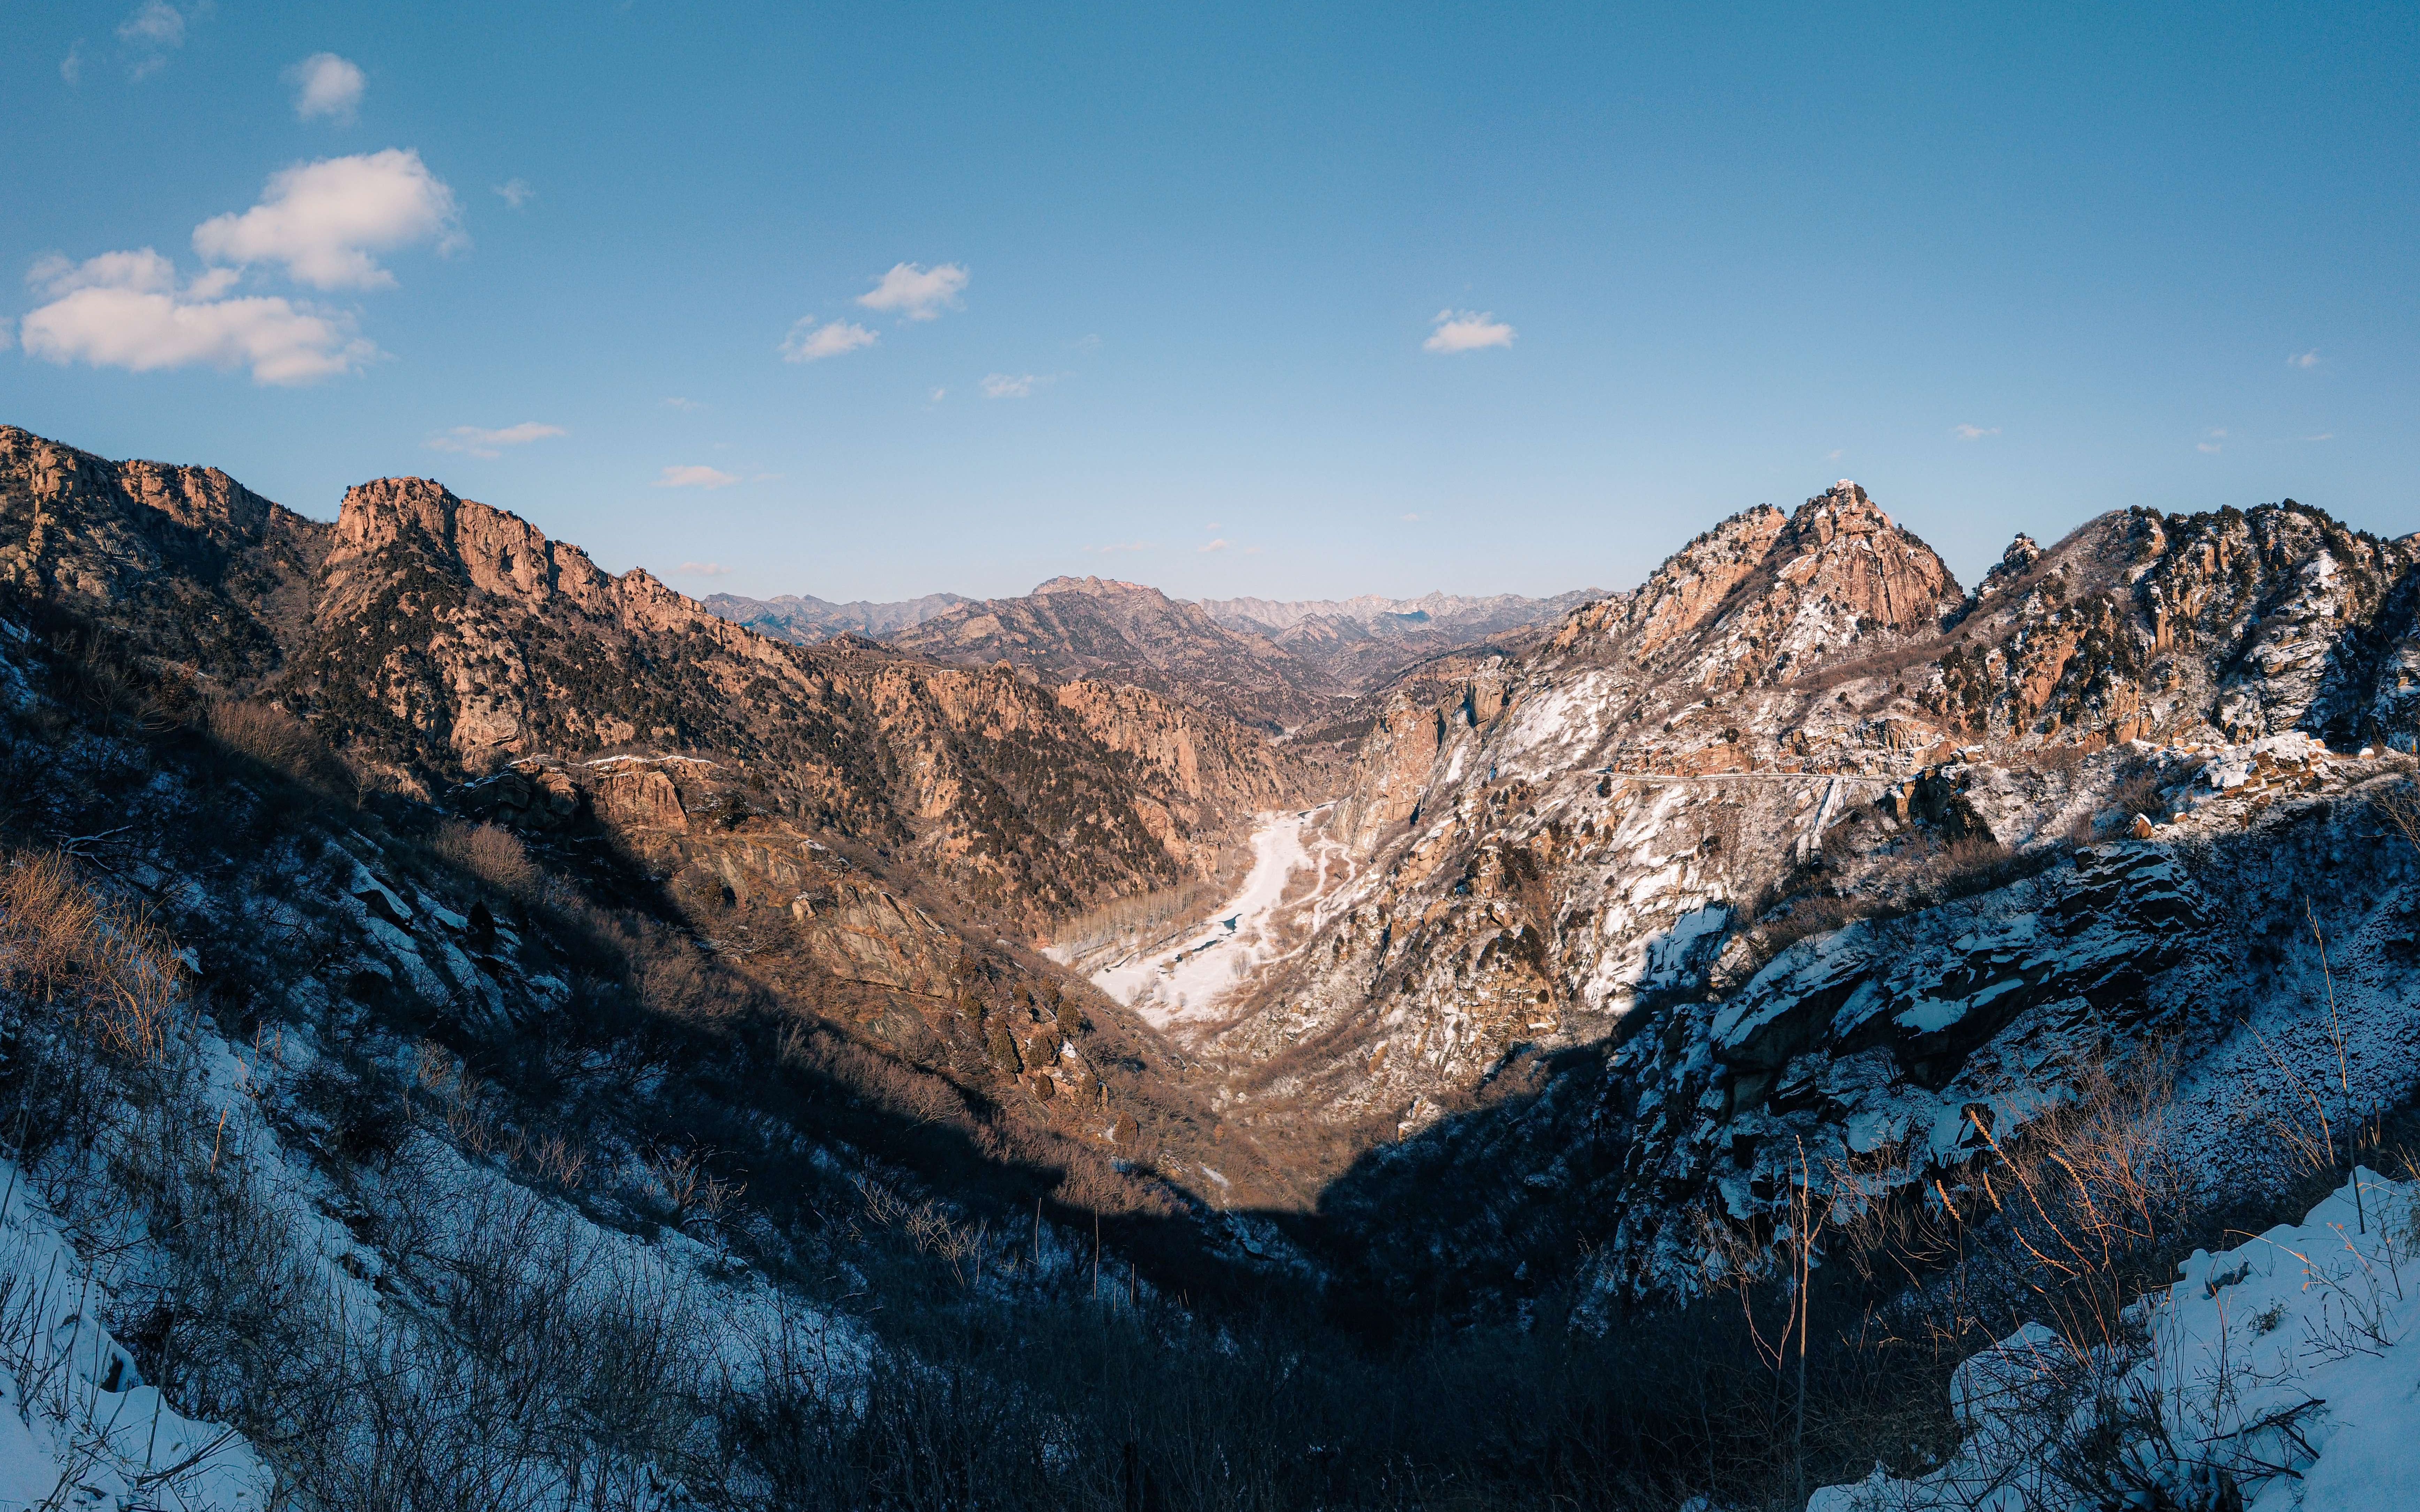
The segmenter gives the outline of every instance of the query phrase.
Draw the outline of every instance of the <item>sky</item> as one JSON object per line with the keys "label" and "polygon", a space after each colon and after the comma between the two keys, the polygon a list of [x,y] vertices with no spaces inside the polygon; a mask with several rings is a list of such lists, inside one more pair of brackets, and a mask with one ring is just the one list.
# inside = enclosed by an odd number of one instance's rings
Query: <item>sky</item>
{"label": "sky", "polygon": [[2419,7],[1115,6],[259,5],[247,0],[0,1],[0,419],[105,455],[214,465],[302,514],[332,518],[349,484],[414,473],[519,514],[616,571],[642,565],[683,591],[858,598],[1016,594],[1062,572],[1128,578],[1188,597],[1621,590],[1715,519],[1854,478],[1972,583],[2019,530],[2047,542],[2106,509],[2245,507],[2291,496],[2387,535],[2420,529]]}

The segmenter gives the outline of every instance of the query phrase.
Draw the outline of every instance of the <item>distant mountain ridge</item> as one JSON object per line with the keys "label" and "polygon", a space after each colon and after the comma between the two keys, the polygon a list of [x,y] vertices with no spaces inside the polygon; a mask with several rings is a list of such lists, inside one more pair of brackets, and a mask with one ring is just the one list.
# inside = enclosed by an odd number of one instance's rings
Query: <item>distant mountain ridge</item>
{"label": "distant mountain ridge", "polygon": [[839,604],[810,595],[783,594],[763,600],[724,594],[710,594],[701,601],[712,612],[772,638],[808,645],[846,632],[880,639],[911,627],[970,600],[951,593],[937,593],[897,602],[852,601]]}
{"label": "distant mountain ridge", "polygon": [[1544,598],[1433,593],[1404,600],[1369,594],[1338,600],[1283,601],[1253,597],[1185,601],[1145,585],[1104,578],[1061,576],[1021,596],[979,600],[945,593],[892,603],[830,601],[790,594],[764,600],[720,593],[702,600],[707,610],[777,640],[810,645],[855,635],[942,661],[987,665],[1005,660],[1048,681],[1101,675],[1183,698],[1270,730],[1321,723],[1336,714],[1338,702],[1380,688],[1408,669],[1461,650],[1550,627],[1574,609],[1609,596],[1593,587]]}
{"label": "distant mountain ridge", "polygon": [[1603,589],[1586,588],[1540,599],[1514,594],[1474,596],[1435,592],[1404,600],[1367,594],[1340,600],[1280,601],[1255,597],[1198,600],[1202,609],[1228,628],[1254,627],[1272,632],[1284,631],[1308,619],[1344,619],[1373,628],[1389,622],[1445,624],[1484,634],[1550,623],[1578,605],[1607,596]]}
{"label": "distant mountain ridge", "polygon": [[1051,684],[1080,678],[1110,678],[1211,709],[1265,730],[1295,727],[1332,717],[1343,701],[1318,666],[1276,645],[1262,633],[1231,631],[1196,605],[1170,598],[1156,588],[1115,579],[1062,577],[1043,582],[1028,596],[966,602],[885,639],[897,649],[945,663],[986,666],[1005,661]]}

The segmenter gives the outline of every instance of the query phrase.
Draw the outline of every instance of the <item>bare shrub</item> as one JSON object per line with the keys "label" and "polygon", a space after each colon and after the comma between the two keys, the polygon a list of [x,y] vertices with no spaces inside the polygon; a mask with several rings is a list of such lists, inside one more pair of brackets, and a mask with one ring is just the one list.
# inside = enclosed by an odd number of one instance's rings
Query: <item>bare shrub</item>
{"label": "bare shrub", "polygon": [[718,1176],[709,1166],[709,1152],[695,1147],[657,1149],[648,1153],[644,1161],[653,1193],[670,1208],[675,1227],[686,1229],[694,1227],[711,1227],[721,1225],[736,1201],[745,1191],[745,1184]]}
{"label": "bare shrub", "polygon": [[2420,786],[2407,779],[2379,795],[2373,801],[2374,809],[2395,833],[2398,834],[2416,850],[2420,850]]}
{"label": "bare shrub", "polygon": [[441,856],[508,896],[524,900],[536,897],[541,875],[529,858],[523,841],[508,829],[487,822],[474,825],[450,819],[440,825],[430,846]]}

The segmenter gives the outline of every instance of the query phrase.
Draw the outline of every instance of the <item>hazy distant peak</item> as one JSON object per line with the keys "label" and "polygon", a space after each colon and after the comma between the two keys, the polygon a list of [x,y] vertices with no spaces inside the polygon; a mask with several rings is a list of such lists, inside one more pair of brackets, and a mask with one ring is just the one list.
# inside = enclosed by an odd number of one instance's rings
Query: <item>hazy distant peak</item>
{"label": "hazy distant peak", "polygon": [[1287,630],[1310,619],[1351,621],[1366,627],[1421,621],[1482,627],[1486,631],[1549,623],[1577,605],[1606,596],[1602,589],[1589,588],[1540,599],[1513,594],[1474,596],[1435,591],[1411,599],[1365,594],[1340,600],[1282,601],[1253,597],[1199,600],[1202,609],[1233,629],[1245,621],[1272,632]]}
{"label": "hazy distant peak", "polygon": [[814,643],[846,632],[879,638],[914,626],[970,600],[955,594],[940,593],[897,602],[857,601],[835,603],[809,595],[783,594],[763,600],[724,594],[712,594],[702,601],[707,610],[772,637],[799,643]]}
{"label": "hazy distant peak", "polygon": [[1036,586],[1030,596],[1062,594],[1083,594],[1100,597],[1112,597],[1138,594],[1165,597],[1157,588],[1124,580],[1087,576],[1081,578],[1063,575],[1047,580]]}

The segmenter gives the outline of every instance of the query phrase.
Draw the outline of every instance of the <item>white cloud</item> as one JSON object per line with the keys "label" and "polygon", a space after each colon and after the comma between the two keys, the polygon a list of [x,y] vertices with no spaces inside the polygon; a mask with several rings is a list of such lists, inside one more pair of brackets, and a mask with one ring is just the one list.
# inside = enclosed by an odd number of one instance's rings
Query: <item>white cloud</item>
{"label": "white cloud", "polygon": [[1212,553],[1229,548],[1233,543],[1223,538],[1218,538],[1196,548],[1198,553]]}
{"label": "white cloud", "polygon": [[2296,354],[2290,354],[2287,360],[2287,365],[2301,370],[2308,370],[2320,365],[2321,359],[2316,348]]}
{"label": "white cloud", "polygon": [[878,311],[896,311],[911,321],[936,319],[944,308],[959,308],[958,297],[967,285],[970,275],[963,266],[947,262],[926,270],[918,265],[902,262],[878,278],[875,288],[856,301],[861,306]]}
{"label": "white cloud", "polygon": [[416,151],[391,148],[380,152],[324,160],[282,170],[270,178],[261,202],[240,215],[225,214],[205,222],[193,234],[194,249],[208,259],[236,263],[280,262],[296,281],[322,289],[391,287],[396,280],[370,254],[433,240],[442,253],[462,244],[454,193],[428,171]]}
{"label": "white cloud", "polygon": [[2335,438],[2332,431],[2306,436],[2303,439],[2308,442],[2322,442],[2331,440]]}
{"label": "white cloud", "polygon": [[711,578],[728,575],[734,569],[721,563],[711,563],[689,562],[681,564],[677,571],[678,575]]}
{"label": "white cloud", "polygon": [[1826,461],[1837,461],[1843,455],[1843,449],[1834,449],[1826,454]]}
{"label": "white cloud", "polygon": [[1151,543],[1138,540],[1133,542],[1112,543],[1081,548],[1090,553],[1102,555],[1127,552],[1139,552],[1154,548]]}
{"label": "white cloud", "polygon": [[2222,442],[2227,436],[2227,431],[2223,428],[2213,428],[2208,434],[2210,439],[2196,443],[2197,451],[2207,454],[2216,454],[2223,450]]}
{"label": "white cloud", "polygon": [[171,261],[148,248],[136,252],[108,253],[76,265],[55,256],[35,265],[28,282],[51,301],[23,316],[20,336],[26,354],[64,364],[76,362],[144,372],[202,363],[225,369],[248,365],[256,383],[303,384],[355,369],[380,354],[374,346],[355,334],[349,317],[292,305],[285,298],[223,298],[238,277],[231,270],[211,270],[179,289]]}
{"label": "white cloud", "polygon": [[567,434],[562,427],[532,422],[525,422],[499,429],[461,425],[430,437],[424,444],[427,449],[466,454],[479,458],[495,458],[503,447],[527,444],[542,439],[558,438]]}
{"label": "white cloud", "polygon": [[740,481],[737,477],[708,466],[666,466],[653,486],[667,488],[692,487],[713,489],[731,486]]}
{"label": "white cloud", "polygon": [[504,199],[510,208],[519,210],[535,196],[535,189],[525,179],[516,177],[500,185],[493,186],[492,193]]}
{"label": "white cloud", "polygon": [[1953,434],[1962,440],[1973,441],[1988,437],[2001,434],[2001,426],[1981,427],[1969,424],[1962,424],[1953,427]]}
{"label": "white cloud", "polygon": [[322,117],[341,126],[352,124],[366,84],[361,68],[335,54],[320,52],[289,67],[283,74],[285,81],[295,87],[295,111],[298,119],[307,121]]}
{"label": "white cloud", "polygon": [[942,401],[947,396],[948,391],[946,387],[937,387],[930,392],[930,401],[936,403]]}
{"label": "white cloud", "polygon": [[779,348],[784,361],[795,363],[816,361],[841,355],[877,343],[878,333],[861,326],[837,319],[814,328],[814,318],[811,315],[795,322]]}
{"label": "white cloud", "polygon": [[694,411],[706,408],[703,403],[684,397],[674,396],[665,398],[662,402],[664,406],[680,411]]}
{"label": "white cloud", "polygon": [[1510,347],[1517,334],[1513,327],[1495,320],[1491,313],[1464,311],[1458,312],[1449,309],[1438,313],[1433,319],[1435,329],[1423,343],[1423,349],[1432,353],[1454,354],[1490,347]]}
{"label": "white cloud", "polygon": [[59,67],[60,75],[65,83],[71,86],[79,85],[82,78],[83,59],[83,42],[80,39],[73,43]]}
{"label": "white cloud", "polygon": [[1404,513],[1400,517],[1403,522],[1417,522],[1421,520],[1423,517],[1419,512]]}
{"label": "white cloud", "polygon": [[987,396],[993,398],[1021,398],[1030,396],[1037,386],[1047,382],[1047,379],[1032,374],[1013,375],[993,373],[981,379],[981,386]]}

